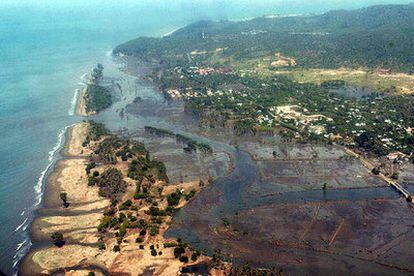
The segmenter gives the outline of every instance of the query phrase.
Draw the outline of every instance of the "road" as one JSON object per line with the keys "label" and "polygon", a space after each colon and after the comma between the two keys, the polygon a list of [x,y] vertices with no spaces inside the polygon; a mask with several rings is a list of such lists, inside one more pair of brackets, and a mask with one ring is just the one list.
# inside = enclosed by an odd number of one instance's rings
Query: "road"
{"label": "road", "polygon": [[[397,182],[381,173],[379,173],[378,176],[379,177],[399,191],[402,195],[403,194],[407,201],[412,202],[412,197],[409,191],[407,190],[403,187]],[[373,170],[375,166],[365,158],[348,148],[344,147],[345,151],[350,155],[355,157],[359,159],[364,166],[369,170],[371,171]]]}

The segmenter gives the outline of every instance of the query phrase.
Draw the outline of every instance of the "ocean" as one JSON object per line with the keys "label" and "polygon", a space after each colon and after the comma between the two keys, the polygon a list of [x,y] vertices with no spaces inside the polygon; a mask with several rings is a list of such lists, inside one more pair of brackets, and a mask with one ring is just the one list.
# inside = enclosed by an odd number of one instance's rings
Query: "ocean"
{"label": "ocean", "polygon": [[[28,251],[31,245],[28,230],[35,211],[41,204],[42,194],[45,176],[59,156],[58,152],[62,145],[65,131],[69,126],[83,119],[74,115],[74,109],[77,97],[77,90],[82,87],[82,76],[89,71],[96,63],[108,61],[112,47],[141,35],[160,36],[194,21],[204,19],[241,19],[270,14],[295,14],[324,11],[333,5],[321,6],[316,10],[313,5],[300,6],[296,0],[290,4],[286,1],[265,1],[260,5],[250,6],[247,1],[227,1],[157,1],[150,6],[148,1],[126,1],[122,4],[112,1],[83,1],[63,1],[57,4],[53,1],[17,1],[13,4],[7,0],[1,0],[0,5],[0,209],[0,270],[8,275],[15,274],[19,261]],[[375,1],[360,1],[357,5],[371,4]]]}

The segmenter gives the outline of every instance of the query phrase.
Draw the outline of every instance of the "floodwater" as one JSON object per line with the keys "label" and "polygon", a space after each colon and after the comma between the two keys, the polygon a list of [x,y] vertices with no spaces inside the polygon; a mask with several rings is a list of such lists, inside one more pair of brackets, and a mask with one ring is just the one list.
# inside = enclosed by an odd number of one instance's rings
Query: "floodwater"
{"label": "floodwater", "polygon": [[[338,182],[345,187],[321,188],[322,184],[311,188],[279,189],[277,179],[264,180],[262,163],[274,161],[264,160],[258,162],[252,158],[252,153],[232,146],[227,138],[214,139],[198,126],[197,119],[184,113],[183,103],[166,101],[158,91],[147,82],[118,70],[119,65],[114,64],[114,68],[106,70],[108,80],[115,83],[117,100],[112,107],[93,118],[104,123],[112,130],[121,134],[135,137],[146,144],[154,157],[166,163],[168,176],[172,182],[190,181],[212,177],[216,179],[191,201],[176,213],[172,224],[166,235],[170,237],[179,237],[193,246],[210,254],[219,251],[226,258],[240,265],[247,262],[253,265],[271,267],[294,273],[327,273],[335,269],[342,273],[375,274],[383,272],[392,275],[414,270],[413,264],[405,260],[401,261],[394,256],[402,253],[412,258],[413,254],[408,247],[398,242],[402,235],[412,243],[414,238],[412,234],[413,212],[394,190],[384,185],[370,185],[365,182],[358,186],[355,179],[351,186]],[[187,154],[182,149],[182,145],[170,137],[162,137],[146,133],[143,126],[150,126],[165,129],[210,144],[215,152],[211,156],[199,153]],[[351,170],[347,179],[355,178]],[[398,224],[400,218],[407,223]],[[308,169],[314,170],[315,166],[309,165]],[[348,172],[345,166],[341,171]],[[394,252],[388,251],[389,246]],[[265,139],[272,140],[272,136]]]}

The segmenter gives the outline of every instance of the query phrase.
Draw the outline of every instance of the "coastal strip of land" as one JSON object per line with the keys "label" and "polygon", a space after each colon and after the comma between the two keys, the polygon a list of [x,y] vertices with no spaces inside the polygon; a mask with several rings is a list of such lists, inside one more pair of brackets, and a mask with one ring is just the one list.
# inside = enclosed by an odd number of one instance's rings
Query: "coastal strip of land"
{"label": "coastal strip of land", "polygon": [[[93,252],[93,244],[97,242],[97,226],[102,215],[102,210],[110,204],[109,200],[99,197],[96,187],[88,187],[85,167],[90,151],[81,147],[89,127],[87,123],[79,123],[68,129],[64,147],[61,153],[62,159],[57,162],[47,181],[42,209],[38,211],[38,215],[32,224],[31,235],[34,247],[22,263],[22,275],[31,275],[38,273],[51,273],[56,272],[63,268],[78,266],[80,259]],[[57,247],[51,243],[51,236],[58,232],[63,233],[67,246]],[[70,205],[64,208],[60,196],[65,193]],[[88,270],[100,275],[102,271],[98,266]],[[74,258],[77,254],[78,258]]]}
{"label": "coastal strip of land", "polygon": [[87,88],[83,88],[79,90],[79,96],[77,100],[77,103],[75,111],[76,115],[81,116],[86,116],[88,115],[86,111],[85,95]]}
{"label": "coastal strip of land", "polygon": [[[64,148],[61,153],[62,157],[58,162],[47,180],[43,208],[38,211],[38,215],[32,224],[31,235],[34,246],[21,265],[21,275],[46,274],[64,272],[70,275],[85,275],[92,271],[96,275],[106,275],[114,273],[121,273],[131,275],[140,275],[150,271],[154,275],[175,275],[187,266],[198,265],[209,268],[213,260],[178,240],[163,238],[172,220],[172,210],[183,207],[202,187],[197,181],[166,185],[169,181],[163,173],[163,165],[156,161],[150,161],[147,153],[146,161],[152,173],[135,176],[131,167],[144,157],[146,153],[139,142],[130,146],[131,141],[127,141],[105,134],[96,135],[99,124],[94,123],[92,131],[90,123],[82,122],[68,129]],[[99,158],[94,154],[110,142],[116,144],[123,143],[129,150],[126,155],[118,156],[116,161],[91,163],[92,157]],[[216,260],[211,271],[215,275],[220,275],[227,267],[223,262],[218,265]],[[116,172],[123,176],[117,183],[109,172]],[[103,182],[118,186],[113,190]],[[92,185],[95,180],[100,183]],[[156,173],[155,168],[161,168]]]}

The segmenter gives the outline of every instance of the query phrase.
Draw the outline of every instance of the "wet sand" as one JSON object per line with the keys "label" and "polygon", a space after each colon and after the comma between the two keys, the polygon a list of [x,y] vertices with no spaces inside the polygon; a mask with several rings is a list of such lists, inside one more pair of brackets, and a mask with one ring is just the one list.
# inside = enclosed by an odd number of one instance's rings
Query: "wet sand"
{"label": "wet sand", "polygon": [[[98,187],[88,187],[87,182],[87,176],[85,168],[89,151],[81,146],[87,134],[87,123],[81,123],[71,127],[68,131],[64,148],[62,152],[62,158],[56,165],[47,180],[44,202],[44,207],[38,211],[38,217],[32,222],[31,237],[34,245],[30,253],[26,256],[21,265],[21,275],[31,275],[60,273],[64,271],[71,275],[84,275],[91,271],[99,272],[99,275],[115,274],[132,275],[140,275],[150,269],[154,275],[177,275],[182,266],[194,264],[203,261],[209,261],[209,258],[201,256],[197,261],[184,264],[174,257],[173,248],[164,248],[164,243],[171,240],[164,239],[164,234],[171,222],[171,217],[167,218],[166,222],[160,229],[160,233],[155,236],[148,236],[144,242],[145,250],[140,250],[135,240],[139,236],[139,232],[131,230],[120,245],[122,252],[113,252],[113,248],[117,243],[116,237],[112,235],[106,236],[104,241],[106,249],[102,250],[97,247],[101,237],[97,229],[103,214],[104,209],[110,205],[109,200],[98,196]],[[187,193],[192,189],[200,190],[199,181],[195,181],[168,185],[163,193],[168,193],[177,189],[182,189]],[[58,231],[64,235],[65,245],[59,248],[53,245],[50,235]],[[67,193],[69,206],[64,208],[59,196],[62,191]],[[154,245],[158,251],[162,251],[162,255],[153,257],[148,245]],[[134,190],[135,184],[130,183],[123,199],[128,198]],[[120,169],[125,164],[119,164]],[[181,202],[180,207],[186,203]]]}
{"label": "wet sand", "polygon": [[[87,131],[88,123],[81,123],[75,125],[68,129],[65,145],[61,152],[62,159],[57,162],[52,172],[47,179],[43,205],[31,226],[31,238],[34,243],[35,248],[25,259],[22,264],[22,275],[29,275],[44,272],[48,273],[56,269],[72,266],[73,258],[66,258],[73,247],[80,249],[78,245],[71,245],[65,249],[66,245],[62,248],[58,248],[52,245],[50,236],[55,232],[59,231],[64,234],[66,243],[95,245],[98,241],[98,234],[97,227],[102,216],[102,210],[110,204],[109,200],[99,197],[97,187],[88,187],[85,168],[87,161],[87,157],[90,152],[82,147]],[[64,208],[60,196],[60,192],[66,192],[69,204],[68,208]],[[88,252],[84,246],[81,246],[82,251]],[[50,244],[45,247],[44,244]]]}
{"label": "wet sand", "polygon": [[76,112],[75,110],[76,115],[81,116],[88,116],[88,115],[86,111],[86,107],[85,98],[86,88],[82,88],[81,90],[80,88],[79,94],[78,101],[77,99]]}

